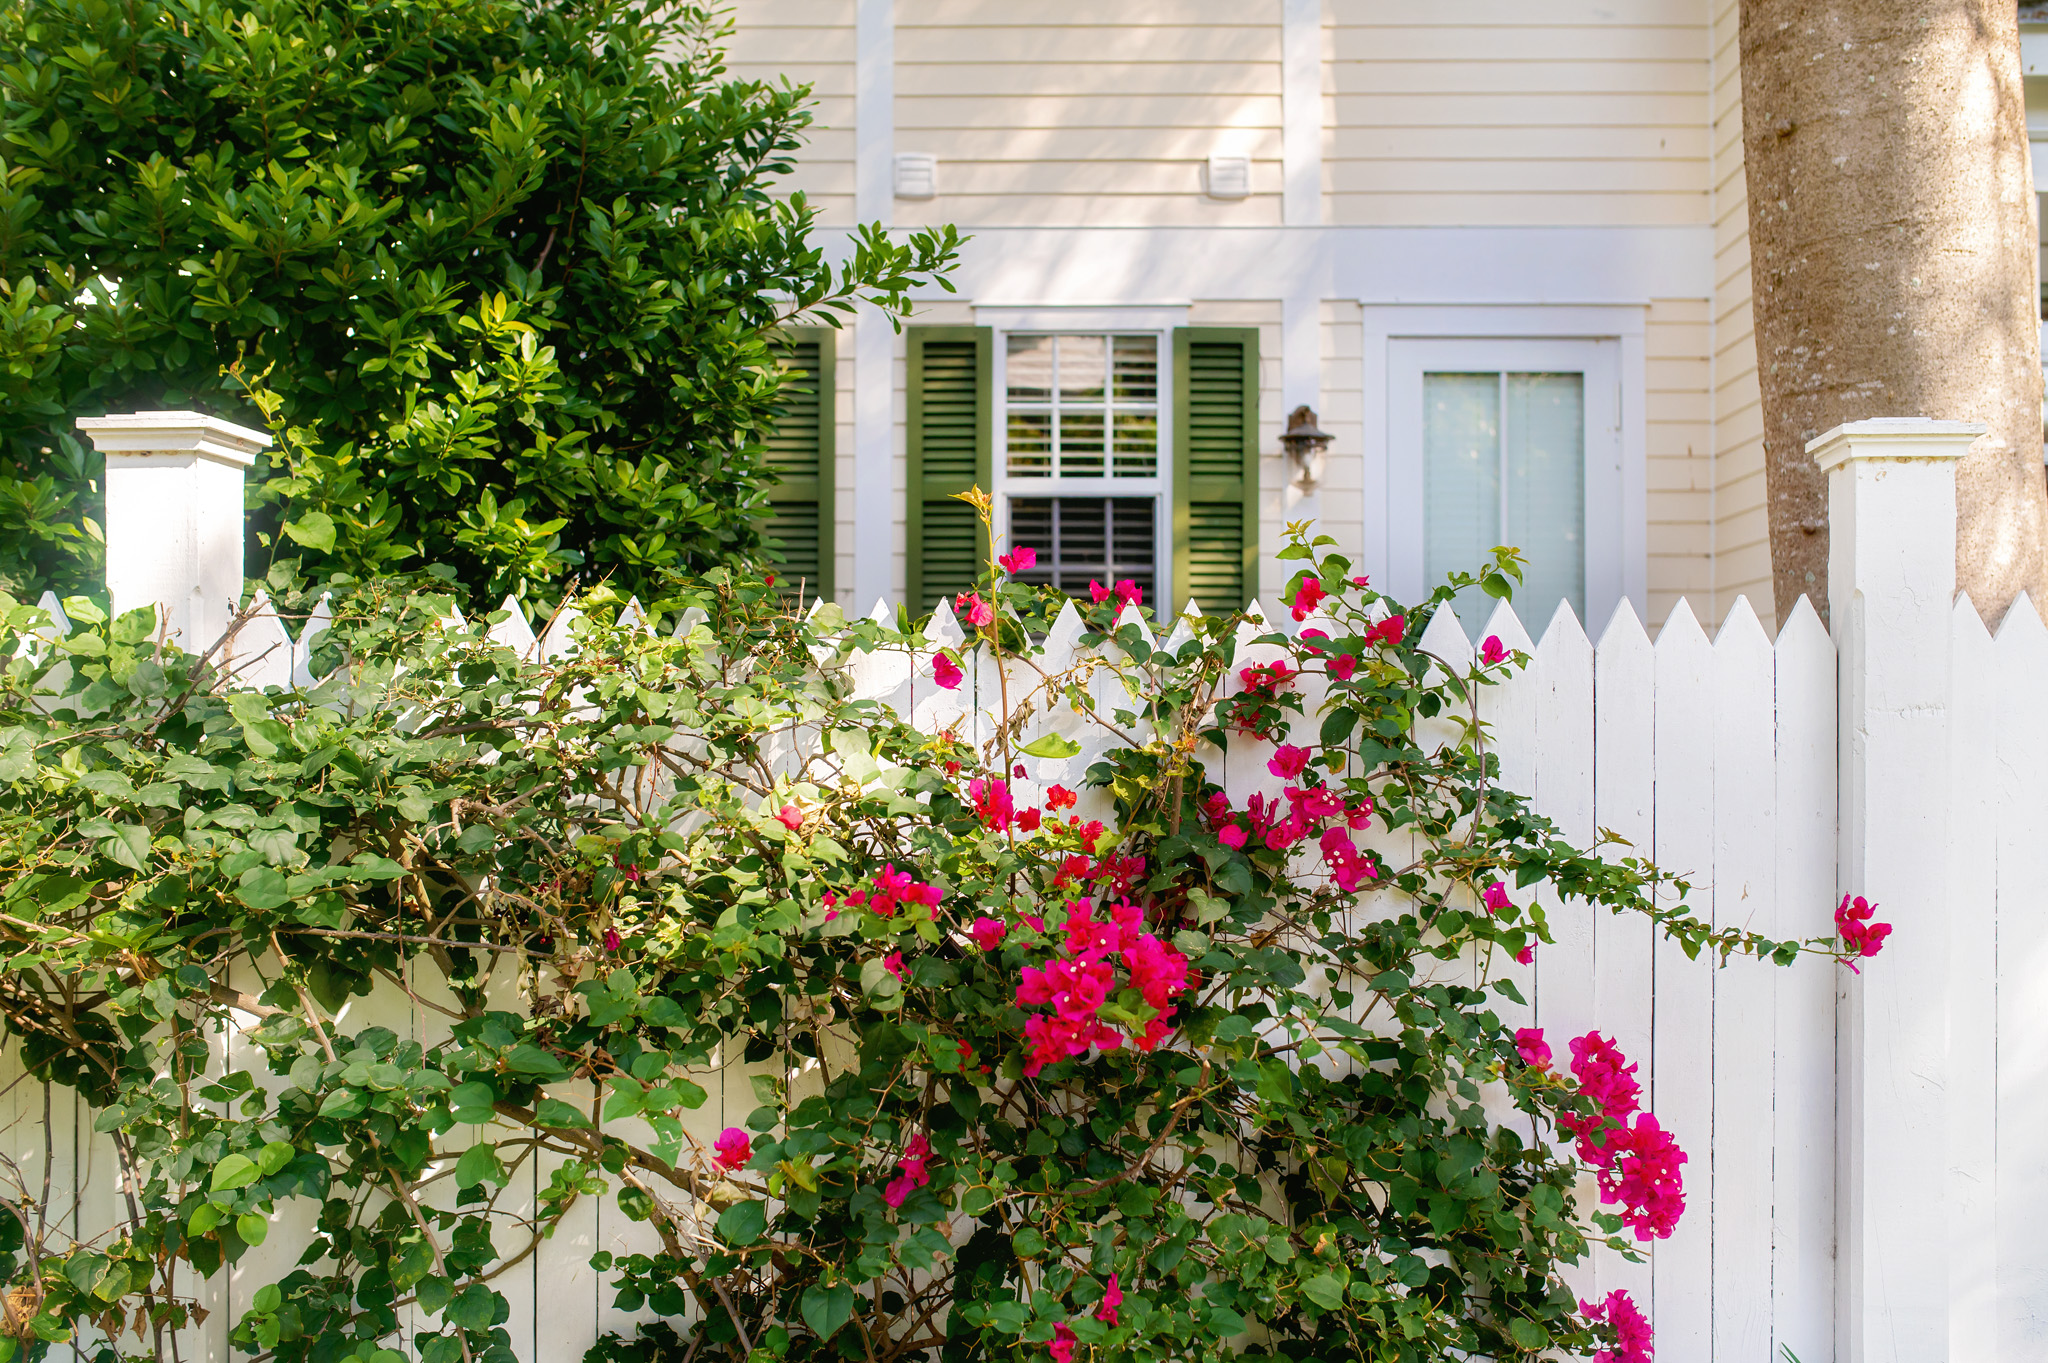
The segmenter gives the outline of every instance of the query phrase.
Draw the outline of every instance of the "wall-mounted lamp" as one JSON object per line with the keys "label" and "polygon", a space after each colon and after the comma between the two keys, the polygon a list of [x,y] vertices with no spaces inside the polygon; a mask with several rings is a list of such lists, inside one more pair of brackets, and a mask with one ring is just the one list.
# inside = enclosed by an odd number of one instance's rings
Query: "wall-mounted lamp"
{"label": "wall-mounted lamp", "polygon": [[1317,427],[1315,411],[1306,405],[1300,405],[1290,414],[1287,427],[1280,439],[1296,468],[1296,481],[1308,488],[1319,483],[1323,475],[1324,455],[1333,437]]}

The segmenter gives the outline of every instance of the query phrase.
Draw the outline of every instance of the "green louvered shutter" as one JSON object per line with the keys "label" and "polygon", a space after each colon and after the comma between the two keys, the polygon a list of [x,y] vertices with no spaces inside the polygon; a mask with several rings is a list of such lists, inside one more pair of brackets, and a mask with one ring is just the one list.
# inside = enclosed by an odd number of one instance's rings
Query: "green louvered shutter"
{"label": "green louvered shutter", "polygon": [[1258,503],[1258,331],[1252,328],[1194,328],[1174,330],[1173,590],[1181,602],[1193,598],[1205,614],[1232,614],[1246,606],[1256,586]]}
{"label": "green louvered shutter", "polygon": [[992,333],[988,327],[931,326],[907,328],[907,593],[913,616],[930,611],[940,598],[972,589],[986,548],[976,512],[966,503],[952,497],[975,486],[991,489]]}
{"label": "green louvered shutter", "polygon": [[768,442],[768,463],[780,480],[768,493],[769,508],[761,529],[769,539],[768,560],[785,595],[794,597],[800,589],[809,600],[833,598],[834,535],[834,334],[830,328],[797,328],[783,333],[775,343],[779,362],[789,375],[780,391],[776,424]]}

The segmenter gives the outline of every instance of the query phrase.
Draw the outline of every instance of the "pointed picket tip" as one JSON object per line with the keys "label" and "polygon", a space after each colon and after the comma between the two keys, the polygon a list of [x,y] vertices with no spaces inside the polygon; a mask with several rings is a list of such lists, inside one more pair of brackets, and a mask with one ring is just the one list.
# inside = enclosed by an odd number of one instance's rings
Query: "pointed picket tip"
{"label": "pointed picket tip", "polygon": [[1534,645],[1523,623],[1508,601],[1502,600],[1497,602],[1488,619],[1481,637],[1498,637],[1507,649],[1533,653]]}
{"label": "pointed picket tip", "polygon": [[1739,594],[1731,605],[1715,638],[1716,647],[1733,645],[1748,646],[1753,645],[1766,650],[1770,647],[1770,640],[1747,596]]}
{"label": "pointed picket tip", "polygon": [[292,645],[291,685],[304,689],[310,689],[321,681],[310,670],[311,654],[319,636],[330,628],[333,617],[331,593],[323,593],[308,616],[297,641]]}
{"label": "pointed picket tip", "polygon": [[1832,644],[1827,627],[1821,620],[1815,608],[1803,592],[1796,601],[1785,622],[1781,625],[1778,636],[1781,643],[1788,635],[1817,636],[1820,641]]}
{"label": "pointed picket tip", "polygon": [[50,618],[53,637],[66,637],[73,631],[73,625],[54,592],[46,590],[38,600],[38,608],[46,612]]}
{"label": "pointed picket tip", "polygon": [[708,613],[700,607],[692,606],[681,614],[672,630],[672,637],[682,637],[688,635],[699,625],[708,620]]}
{"label": "pointed picket tip", "polygon": [[872,608],[865,618],[878,624],[889,625],[895,618],[895,612],[889,608],[885,598],[878,596]]}
{"label": "pointed picket tip", "polygon": [[653,629],[644,609],[635,594],[629,600],[620,612],[617,622],[618,628],[635,630],[642,633],[653,634]]}
{"label": "pointed picket tip", "polygon": [[540,654],[543,659],[551,660],[565,653],[573,646],[575,627],[583,617],[583,613],[578,606],[571,602],[561,606],[540,637]]}
{"label": "pointed picket tip", "polygon": [[467,620],[459,604],[451,604],[449,615],[442,616],[439,623],[444,627],[459,631],[467,628]]}
{"label": "pointed picket tip", "polygon": [[930,619],[924,627],[923,634],[926,641],[938,647],[958,647],[965,641],[965,634],[959,623],[951,602],[942,596]]}
{"label": "pointed picket tip", "polygon": [[1202,618],[1198,603],[1191,597],[1175,620],[1175,624],[1162,647],[1170,655],[1177,654],[1180,648],[1195,637],[1192,620]]}
{"label": "pointed picket tip", "polygon": [[522,608],[515,598],[508,594],[500,608],[506,617],[491,625],[486,637],[499,645],[512,650],[522,658],[530,658],[537,641]]}
{"label": "pointed picket tip", "polygon": [[1598,649],[1605,650],[1612,644],[1638,640],[1648,644],[1648,634],[1630,599],[1625,596],[1619,601],[1597,643]]}
{"label": "pointed picket tip", "polygon": [[1155,644],[1155,638],[1139,607],[1133,603],[1127,603],[1118,614],[1116,625],[1118,629],[1134,625],[1140,630],[1141,637],[1149,647]]}
{"label": "pointed picket tip", "polygon": [[1052,668],[1063,667],[1070,659],[1079,638],[1085,631],[1085,624],[1073,600],[1069,598],[1056,616],[1048,631],[1040,650],[1042,656]]}
{"label": "pointed picket tip", "polygon": [[1582,644],[1590,648],[1590,641],[1580,620],[1568,599],[1561,599],[1538,643],[1538,651],[1548,652],[1563,647]]}
{"label": "pointed picket tip", "polygon": [[1447,603],[1435,612],[1418,642],[1418,646],[1422,651],[1454,663],[1472,655],[1472,645],[1453,607]]}
{"label": "pointed picket tip", "polygon": [[1656,647],[1661,651],[1688,646],[1695,641],[1706,643],[1707,637],[1688,601],[1682,597],[1674,606],[1656,640]]}
{"label": "pointed picket tip", "polygon": [[2048,633],[2028,592],[2023,589],[2012,603],[1993,637],[2002,645],[2009,639],[2037,639]]}

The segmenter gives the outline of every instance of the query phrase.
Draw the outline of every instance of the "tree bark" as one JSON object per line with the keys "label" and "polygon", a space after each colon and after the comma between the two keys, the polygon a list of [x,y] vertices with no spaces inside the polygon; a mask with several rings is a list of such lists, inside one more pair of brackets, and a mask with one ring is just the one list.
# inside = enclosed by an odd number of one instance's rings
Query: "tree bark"
{"label": "tree bark", "polygon": [[1987,619],[1997,621],[2023,588],[2048,610],[2048,487],[2044,487],[2042,388],[2038,323],[2038,240],[2014,0],[1741,0],[1740,51],[1752,277],[1775,603],[1781,622],[1802,594],[1826,612],[1828,542],[1824,480],[1804,451],[1806,442],[1843,422],[1886,416],[1980,421],[1989,428],[1958,468],[1957,580]]}

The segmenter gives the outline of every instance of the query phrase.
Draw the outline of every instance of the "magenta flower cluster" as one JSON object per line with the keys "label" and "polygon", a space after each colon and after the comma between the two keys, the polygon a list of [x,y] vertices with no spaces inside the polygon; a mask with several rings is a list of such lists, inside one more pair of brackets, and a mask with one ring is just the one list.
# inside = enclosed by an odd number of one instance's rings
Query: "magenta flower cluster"
{"label": "magenta flower cluster", "polygon": [[[1144,910],[1125,899],[1109,906],[1107,919],[1098,919],[1087,901],[1073,901],[1059,939],[1060,953],[1043,966],[1024,966],[1014,1001],[1026,1009],[1051,1008],[1050,1013],[1031,1012],[1025,1022],[1025,1039],[1030,1047],[1023,1073],[1033,1078],[1046,1067],[1094,1049],[1115,1050],[1128,1038],[1140,1051],[1152,1051],[1170,1033],[1175,999],[1189,987],[1187,958],[1144,928]],[[1102,1018],[1102,1008],[1123,988],[1136,989],[1155,1016],[1136,1033],[1111,1025]]]}
{"label": "magenta flower cluster", "polygon": [[[1891,924],[1871,921],[1876,906],[1864,897],[1845,894],[1835,913],[1835,921],[1839,935],[1854,957],[1867,957],[1877,955],[1892,930]],[[1861,973],[1852,959],[1844,962],[1852,972]]]}
{"label": "magenta flower cluster", "polygon": [[[1222,791],[1210,795],[1204,810],[1220,841],[1239,850],[1254,838],[1270,850],[1289,850],[1313,833],[1319,834],[1319,848],[1337,886],[1344,893],[1355,893],[1365,881],[1376,878],[1377,870],[1369,855],[1357,846],[1350,833],[1370,828],[1373,803],[1368,797],[1349,804],[1330,788],[1322,786],[1288,786],[1277,800],[1254,793],[1240,817]],[[1308,765],[1308,749],[1282,745],[1268,765],[1274,774],[1288,780],[1303,773]]]}
{"label": "magenta flower cluster", "polygon": [[1600,1304],[1581,1300],[1579,1309],[1589,1322],[1607,1324],[1615,1330],[1617,1347],[1613,1350],[1601,1349],[1594,1354],[1592,1363],[1652,1363],[1654,1355],[1652,1328],[1627,1291],[1616,1288]]}
{"label": "magenta flower cluster", "polygon": [[900,1208],[912,1192],[929,1184],[930,1176],[927,1166],[931,1153],[928,1137],[919,1132],[907,1142],[904,1156],[898,1163],[897,1172],[884,1188],[884,1201],[891,1209]]}
{"label": "magenta flower cluster", "polygon": [[1571,1068],[1582,1094],[1593,1099],[1600,1109],[1598,1115],[1568,1114],[1559,1123],[1576,1136],[1578,1155],[1596,1170],[1603,1203],[1622,1206],[1622,1218],[1639,1240],[1669,1237],[1686,1207],[1680,1169],[1688,1158],[1651,1112],[1639,1111],[1641,1088],[1634,1076],[1636,1069],[1610,1040],[1595,1031],[1571,1041]]}

